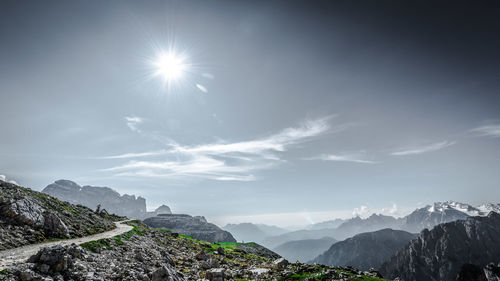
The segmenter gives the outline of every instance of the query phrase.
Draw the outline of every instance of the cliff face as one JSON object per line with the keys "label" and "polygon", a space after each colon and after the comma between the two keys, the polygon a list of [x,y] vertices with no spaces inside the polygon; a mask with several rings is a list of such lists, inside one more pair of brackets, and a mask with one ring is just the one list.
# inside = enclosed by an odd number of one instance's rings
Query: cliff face
{"label": "cliff face", "polygon": [[[103,209],[111,213],[132,218],[143,218],[149,214],[146,212],[146,201],[144,198],[133,195],[121,195],[113,189],[106,187],[84,186],[82,187],[74,182],[67,180],[59,180],[54,183],[49,185],[41,191],[63,201],[69,202],[73,204],[79,204],[94,209],[99,205]],[[157,214],[150,214],[152,216]]]}
{"label": "cliff face", "polygon": [[371,268],[379,268],[381,264],[395,254],[410,241],[416,237],[416,235],[400,230],[384,229],[382,230],[359,234],[340,242],[335,243],[325,252],[312,261],[318,263],[327,265],[344,266],[350,265],[358,268],[362,270],[367,270]]}
{"label": "cliff face", "polygon": [[500,215],[492,211],[487,217],[470,217],[466,219],[438,225],[431,230],[424,229],[419,237],[406,246],[381,267],[382,274],[390,279],[398,277],[405,281],[417,281],[421,280],[440,281],[455,280],[464,264],[472,264],[482,268],[492,262],[497,265],[500,261]]}
{"label": "cliff face", "polygon": [[147,226],[154,228],[167,228],[174,232],[190,236],[196,239],[214,243],[219,242],[236,242],[233,236],[228,232],[221,229],[217,226],[206,221],[204,217],[194,217],[184,214],[164,214],[145,219],[144,222]]}

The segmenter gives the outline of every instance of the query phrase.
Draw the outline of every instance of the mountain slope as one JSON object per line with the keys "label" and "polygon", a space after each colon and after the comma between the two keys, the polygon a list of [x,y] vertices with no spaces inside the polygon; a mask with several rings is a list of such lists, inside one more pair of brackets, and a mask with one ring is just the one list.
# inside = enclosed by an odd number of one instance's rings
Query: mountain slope
{"label": "mountain slope", "polygon": [[318,239],[310,239],[294,241],[290,241],[277,246],[272,250],[285,258],[291,261],[307,262],[314,258],[325,251],[333,244],[338,241],[330,237],[326,237]]}
{"label": "mountain slope", "polygon": [[221,229],[223,229],[230,232],[234,237],[238,241],[257,242],[257,243],[261,241],[268,236],[267,234],[256,225],[251,223],[242,223],[238,224],[228,224]]}
{"label": "mountain slope", "polygon": [[44,241],[48,239],[78,237],[93,234],[114,228],[113,217],[104,213],[98,214],[86,207],[71,204],[59,200],[45,194],[10,183],[0,181],[0,250],[8,249],[24,245],[36,243]]}
{"label": "mountain slope", "polygon": [[483,267],[492,262],[497,265],[500,261],[500,214],[492,212],[487,217],[470,217],[466,219],[438,225],[431,230],[423,230],[418,238],[412,241],[387,262],[382,265],[381,270],[384,275],[390,278],[400,277],[403,281],[416,281],[420,280],[439,281],[455,280],[463,264],[472,264]]}
{"label": "mountain slope", "polygon": [[320,229],[318,230],[299,230],[290,232],[275,236],[268,237],[261,242],[263,245],[269,248],[276,248],[277,246],[287,242],[293,241],[313,239],[320,239],[325,237],[334,238],[334,229]]}
{"label": "mountain slope", "polygon": [[372,268],[379,268],[381,264],[395,254],[406,244],[418,235],[412,234],[401,230],[383,229],[377,231],[358,234],[351,238],[335,243],[325,252],[311,262],[327,265],[344,266],[350,265],[365,270]]}

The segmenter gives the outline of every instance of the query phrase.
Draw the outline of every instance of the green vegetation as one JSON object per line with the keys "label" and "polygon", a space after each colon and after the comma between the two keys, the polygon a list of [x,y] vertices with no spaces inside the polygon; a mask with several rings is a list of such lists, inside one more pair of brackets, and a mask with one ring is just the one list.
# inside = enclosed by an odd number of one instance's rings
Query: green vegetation
{"label": "green vegetation", "polygon": [[98,239],[100,240],[86,242],[80,245],[81,246],[91,252],[98,252],[102,249],[111,250],[112,248],[110,243],[110,239]]}

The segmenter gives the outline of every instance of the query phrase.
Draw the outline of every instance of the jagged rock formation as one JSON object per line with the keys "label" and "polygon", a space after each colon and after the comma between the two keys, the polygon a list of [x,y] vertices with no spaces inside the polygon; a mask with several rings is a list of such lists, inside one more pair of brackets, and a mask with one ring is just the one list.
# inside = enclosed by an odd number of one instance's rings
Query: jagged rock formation
{"label": "jagged rock formation", "polygon": [[52,238],[60,238],[79,237],[115,228],[113,221],[107,217],[102,217],[88,208],[81,206],[76,206],[59,200],[50,196],[10,183],[0,181],[0,250],[2,250],[40,242]]}
{"label": "jagged rock formation", "polygon": [[312,262],[328,265],[343,266],[349,265],[363,270],[367,270],[371,268],[379,268],[383,262],[387,260],[394,255],[404,246],[410,241],[416,238],[417,234],[413,234],[400,230],[385,229],[372,232],[358,234],[353,237],[337,243],[333,244],[328,250],[311,261]]}
{"label": "jagged rock formation", "polygon": [[175,232],[190,236],[196,239],[214,243],[217,242],[236,242],[233,236],[228,232],[221,229],[217,226],[211,223],[208,223],[204,217],[195,217],[185,214],[163,214],[155,217],[145,219],[144,222],[147,226],[154,228],[167,228]]}
{"label": "jagged rock formation", "polygon": [[328,237],[317,239],[310,239],[294,241],[290,241],[282,244],[272,249],[280,255],[291,261],[307,262],[311,260],[324,252],[337,242],[335,239]]}
{"label": "jagged rock formation", "polygon": [[146,200],[140,196],[136,198],[136,195],[121,195],[114,190],[108,187],[84,186],[80,186],[74,182],[67,180],[59,180],[44,188],[42,192],[67,202],[74,204],[79,204],[94,209],[99,206],[108,212],[122,216],[126,216],[130,218],[142,219],[160,214],[172,214],[170,209],[167,205],[162,205],[153,212],[146,212]]}
{"label": "jagged rock formation", "polygon": [[492,212],[487,217],[470,217],[466,219],[438,225],[431,230],[424,229],[418,238],[414,240],[406,246],[381,267],[381,273],[390,278],[400,277],[403,281],[416,281],[420,280],[439,281],[455,280],[465,263],[483,267],[492,262],[497,265],[500,261],[500,214]]}

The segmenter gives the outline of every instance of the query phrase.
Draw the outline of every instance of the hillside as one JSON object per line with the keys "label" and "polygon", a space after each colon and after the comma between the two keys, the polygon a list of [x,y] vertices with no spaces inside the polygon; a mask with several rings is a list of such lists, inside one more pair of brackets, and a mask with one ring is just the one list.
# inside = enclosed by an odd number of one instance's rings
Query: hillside
{"label": "hillside", "polygon": [[4,250],[29,244],[37,243],[53,239],[58,239],[74,237],[80,237],[97,233],[115,228],[113,221],[120,218],[103,213],[97,214],[92,210],[83,206],[67,203],[42,193],[10,183],[0,181],[0,250]]}
{"label": "hillside", "polygon": [[401,280],[408,281],[428,280],[433,281],[442,281],[455,280],[464,265],[471,264],[482,268],[491,263],[498,264],[500,260],[500,214],[492,212],[487,217],[470,217],[466,219],[438,225],[431,230],[425,230],[421,232],[419,237],[406,246],[381,267],[381,271],[391,278],[400,277]]}
{"label": "hillside", "polygon": [[349,265],[363,270],[367,270],[371,268],[379,268],[383,262],[387,260],[394,255],[411,240],[416,238],[417,234],[413,234],[400,230],[385,229],[377,231],[359,234],[345,240],[333,244],[328,250],[310,262],[328,265],[345,266]]}
{"label": "hillside", "polygon": [[307,262],[321,254],[327,250],[333,244],[337,242],[335,239],[328,237],[317,239],[309,239],[294,241],[290,241],[277,246],[272,250],[274,251],[287,259],[291,261]]}
{"label": "hillside", "polygon": [[208,243],[172,232],[167,229],[151,229],[137,221],[128,223],[135,228],[127,233],[112,238],[85,243],[80,247],[75,245],[64,247],[45,248],[30,258],[30,263],[21,264],[0,272],[0,281],[41,280],[49,278],[56,280],[145,280],[158,281],[167,280],[174,281],[207,279],[212,281],[229,280],[332,280],[341,278],[346,281],[378,281],[383,279],[376,277],[377,272],[365,273],[352,268],[329,267],[320,265],[290,264],[272,252],[254,243]]}

